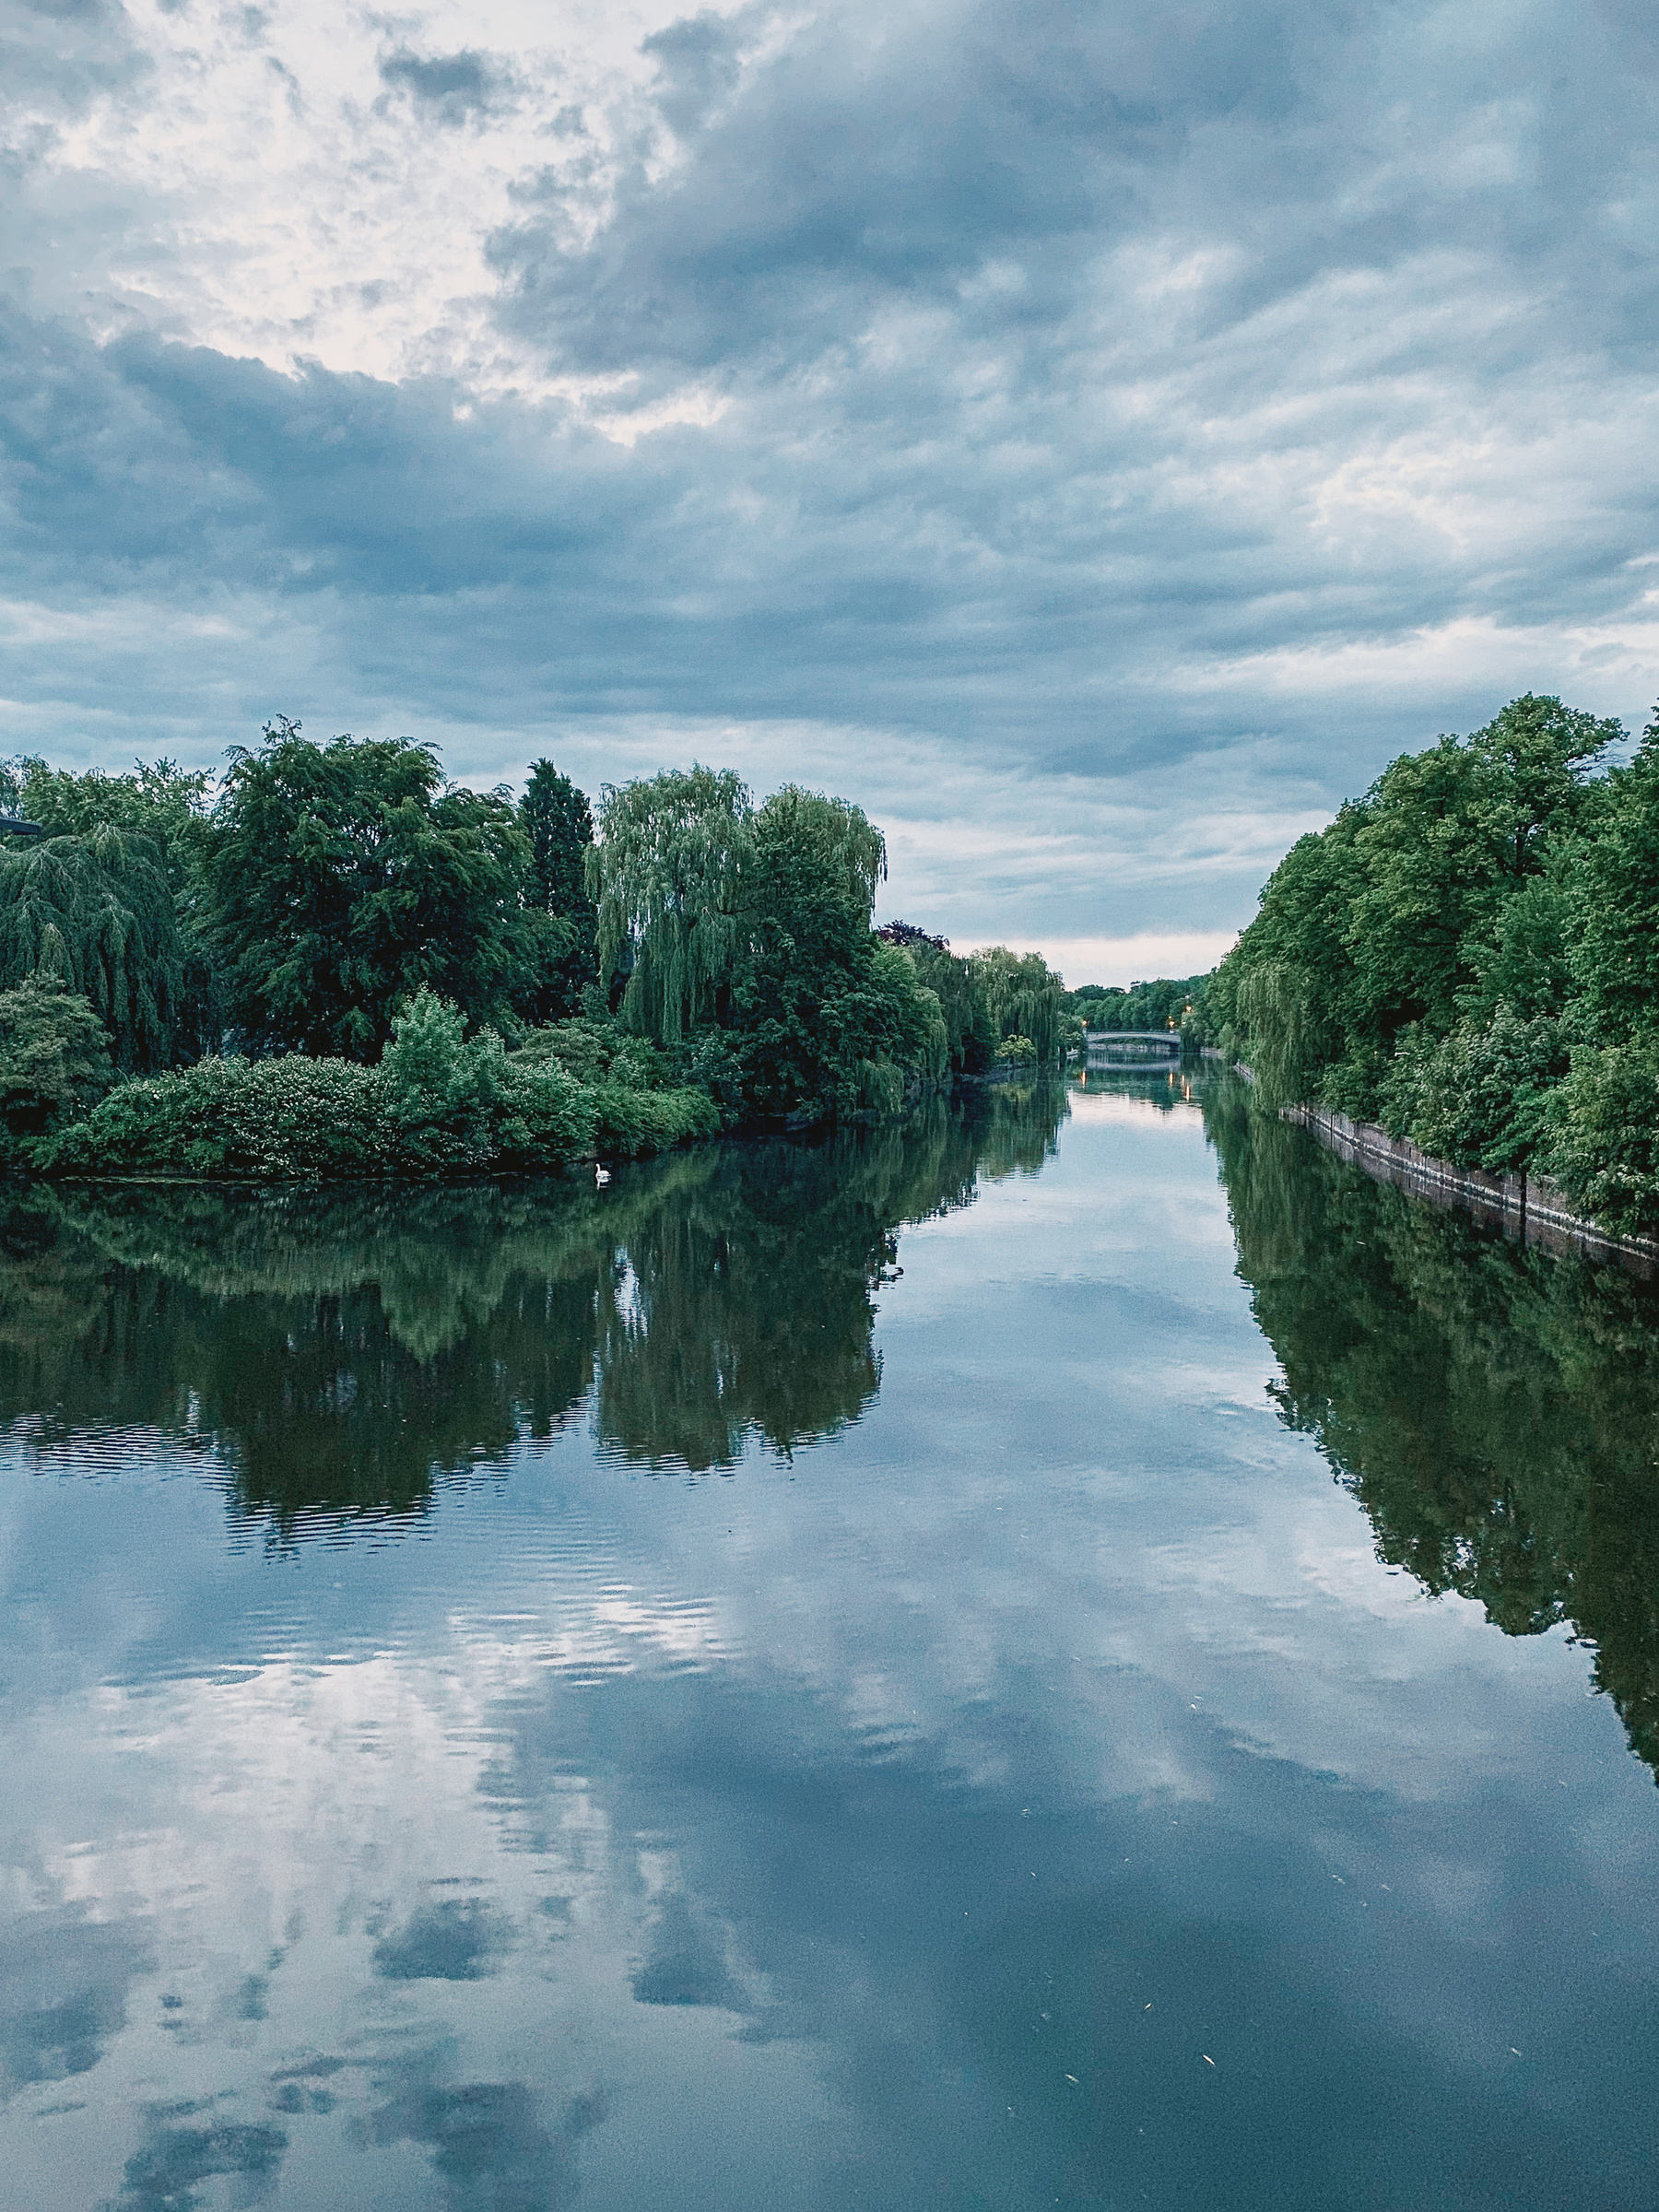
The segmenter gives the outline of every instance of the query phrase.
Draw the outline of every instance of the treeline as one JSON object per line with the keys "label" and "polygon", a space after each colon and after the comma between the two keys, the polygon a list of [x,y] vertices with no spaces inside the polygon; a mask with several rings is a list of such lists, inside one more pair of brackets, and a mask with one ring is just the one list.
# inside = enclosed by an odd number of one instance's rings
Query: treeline
{"label": "treeline", "polygon": [[806,1124],[894,1110],[919,1088],[1007,1061],[1047,1065],[1064,1053],[1063,986],[1039,959],[995,948],[963,959],[916,929],[872,930],[873,900],[887,866],[883,836],[857,806],[789,785],[759,806],[736,775],[697,767],[606,789],[595,823],[584,794],[544,759],[533,766],[523,798],[448,784],[432,750],[405,741],[312,740],[280,718],[255,747],[233,748],[221,781],[160,762],[122,776],[69,773],[27,759],[0,771],[0,801],[45,832],[0,847],[0,1115],[8,1159],[51,1174],[174,1173],[265,1180],[524,1171],[589,1154],[637,1154],[741,1125]]}
{"label": "treeline", "polygon": [[1067,1005],[1087,1029],[1120,1031],[1181,1030],[1193,1029],[1206,975],[1133,982],[1128,989],[1093,984],[1081,986],[1068,994]]}
{"label": "treeline", "polygon": [[1659,1231],[1659,720],[1625,761],[1613,755],[1626,735],[1618,723],[1529,695],[1512,701],[1485,728],[1396,760],[1324,830],[1300,840],[1266,884],[1258,914],[1199,994],[1199,1017],[1230,1053],[1254,1067],[1264,1102],[1317,1101],[1386,1128],[1457,1164],[1546,1173],[1578,1208],[1617,1232]]}

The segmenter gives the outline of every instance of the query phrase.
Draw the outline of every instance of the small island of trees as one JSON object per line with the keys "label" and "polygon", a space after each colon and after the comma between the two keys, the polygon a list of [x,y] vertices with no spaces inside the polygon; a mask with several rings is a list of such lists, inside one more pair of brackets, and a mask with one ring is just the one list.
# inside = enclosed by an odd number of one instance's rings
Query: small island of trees
{"label": "small island of trees", "polygon": [[536,1171],[589,1155],[633,1155],[741,1127],[799,1127],[894,1111],[923,1088],[1005,1067],[1057,1065],[1077,1025],[1061,982],[1038,957],[993,947],[964,958],[912,924],[871,925],[887,858],[882,833],[855,805],[789,785],[759,804],[737,775],[697,766],[605,789],[598,809],[546,759],[533,764],[523,797],[448,783],[433,750],[406,740],[312,739],[279,717],[254,746],[233,748],[222,780],[160,761],[123,775],[67,772],[29,758],[0,769],[0,806],[39,827],[35,839],[0,838],[0,1120],[8,1164],[40,1173],[313,1180]]}

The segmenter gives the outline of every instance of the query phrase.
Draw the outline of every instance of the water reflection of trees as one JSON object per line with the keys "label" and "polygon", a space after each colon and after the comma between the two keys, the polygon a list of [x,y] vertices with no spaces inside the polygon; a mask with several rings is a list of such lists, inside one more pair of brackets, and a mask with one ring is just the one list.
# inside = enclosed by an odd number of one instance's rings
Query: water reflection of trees
{"label": "water reflection of trees", "polygon": [[1615,1268],[1525,1251],[1460,1212],[1434,1208],[1344,1167],[1303,1134],[1252,1110],[1241,1085],[1211,1091],[1206,1117],[1220,1155],[1245,1280],[1286,1378],[1277,1393],[1286,1423],[1314,1435],[1335,1471],[1371,1516],[1381,1558],[1408,1569],[1429,1590],[1473,1597],[1506,1633],[1530,1635],[1564,1621],[1596,1646],[1595,1682],[1615,1700],[1638,1755],[1659,1769],[1659,1287]]}
{"label": "water reflection of trees", "polygon": [[605,1192],[571,1180],[534,1186],[261,1194],[130,1185],[18,1194],[0,1219],[0,1414],[36,1452],[72,1459],[89,1436],[146,1429],[200,1447],[229,1472],[235,1508],[293,1533],[312,1515],[381,1517],[422,1510],[437,1479],[497,1461],[521,1436],[542,1437],[589,1410],[608,1450],[646,1467],[728,1468],[755,1437],[781,1453],[855,1421],[879,1387],[873,1333],[877,1294],[903,1225],[970,1202],[978,1179],[1036,1168],[1053,1147],[1065,1100],[1052,1088],[924,1105],[900,1124],[837,1133],[814,1142],[716,1146],[623,1171]]}

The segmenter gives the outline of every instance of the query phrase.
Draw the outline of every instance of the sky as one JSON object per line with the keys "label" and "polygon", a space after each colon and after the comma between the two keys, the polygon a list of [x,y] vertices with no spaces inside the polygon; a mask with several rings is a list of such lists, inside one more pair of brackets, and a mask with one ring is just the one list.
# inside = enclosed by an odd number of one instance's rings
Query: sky
{"label": "sky", "polygon": [[727,8],[497,0],[376,10],[336,0],[0,0],[0,752],[114,768],[159,754],[206,767],[280,712],[313,735],[412,735],[469,783],[516,782],[545,754],[589,790],[697,759],[853,797],[886,830],[891,872],[877,906],[952,938],[1042,949],[1073,983],[1207,968],[1245,922],[1277,858],[1399,752],[1480,724],[1519,692],[1554,692],[1640,732],[1659,696],[1659,14],[1630,0],[1364,5],[1361,0],[1108,0],[1068,7],[982,0]]}

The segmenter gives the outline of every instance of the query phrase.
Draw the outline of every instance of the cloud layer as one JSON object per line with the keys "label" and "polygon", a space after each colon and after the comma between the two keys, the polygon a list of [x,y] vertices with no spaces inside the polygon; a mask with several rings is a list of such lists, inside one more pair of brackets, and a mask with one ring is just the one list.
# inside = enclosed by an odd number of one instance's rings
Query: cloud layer
{"label": "cloud layer", "polygon": [[1392,6],[963,5],[589,15],[497,6],[373,14],[88,2],[16,16],[0,187],[8,238],[0,386],[6,462],[0,742],[90,761],[159,748],[206,760],[279,707],[320,729],[404,729],[441,742],[454,772],[489,782],[548,749],[591,786],[691,755],[732,760],[764,788],[794,774],[859,796],[890,830],[894,907],[966,941],[996,934],[1103,972],[1161,947],[1196,964],[1226,942],[1283,845],[1400,750],[1537,688],[1639,724],[1659,685],[1654,509],[1655,29],[1635,6]]}

